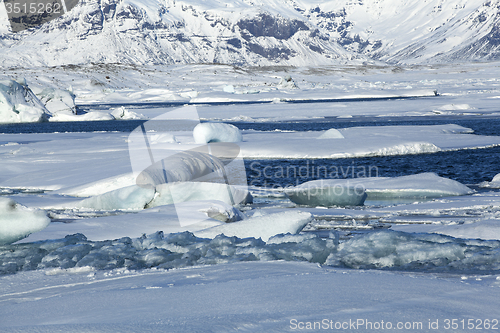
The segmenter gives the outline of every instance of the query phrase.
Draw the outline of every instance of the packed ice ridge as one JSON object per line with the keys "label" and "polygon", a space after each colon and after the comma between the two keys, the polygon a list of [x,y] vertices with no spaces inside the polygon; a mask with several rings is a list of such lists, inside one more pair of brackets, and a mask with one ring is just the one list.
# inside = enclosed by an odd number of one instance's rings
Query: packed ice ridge
{"label": "packed ice ridge", "polygon": [[252,237],[242,238],[219,235],[212,239],[196,237],[190,232],[167,234],[160,232],[151,235],[133,239],[126,237],[120,239],[94,242],[88,241],[83,234],[68,235],[64,239],[50,240],[32,243],[0,246],[0,274],[10,274],[22,271],[53,268],[66,269],[81,267],[107,270],[124,267],[130,269],[158,268],[163,269],[179,268],[200,265],[211,265],[244,261],[304,261],[339,267],[362,269],[381,269],[436,272],[499,274],[500,270],[500,241],[493,241],[462,239],[434,234],[414,234],[392,231],[380,231],[357,236],[347,241],[339,243],[338,238],[332,231],[331,238],[324,238],[308,233],[294,235],[284,234],[273,236],[266,241]]}

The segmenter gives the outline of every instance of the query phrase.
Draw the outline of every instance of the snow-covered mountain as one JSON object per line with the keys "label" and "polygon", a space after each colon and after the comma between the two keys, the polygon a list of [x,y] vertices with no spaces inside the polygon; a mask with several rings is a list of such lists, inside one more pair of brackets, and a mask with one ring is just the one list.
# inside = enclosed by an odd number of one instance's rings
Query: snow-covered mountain
{"label": "snow-covered mountain", "polygon": [[419,1],[399,0],[332,0],[326,1],[286,0],[81,0],[77,6],[64,15],[39,27],[16,33],[10,32],[5,11],[0,15],[4,25],[0,28],[0,63],[2,67],[50,66],[91,63],[164,64],[187,63],[218,63],[261,66],[272,65],[319,65],[369,61],[379,61],[395,63],[415,63],[472,60],[491,60],[500,58],[500,0],[423,0]]}

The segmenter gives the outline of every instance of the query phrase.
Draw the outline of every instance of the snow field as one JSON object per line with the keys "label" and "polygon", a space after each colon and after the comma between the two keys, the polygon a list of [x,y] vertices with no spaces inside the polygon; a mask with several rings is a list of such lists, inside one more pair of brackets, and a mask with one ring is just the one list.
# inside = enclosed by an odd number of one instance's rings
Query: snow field
{"label": "snow field", "polygon": [[333,269],[303,262],[269,262],[245,262],[168,270],[147,269],[138,271],[125,270],[101,271],[61,269],[25,272],[0,277],[0,293],[2,321],[0,325],[5,332],[53,332],[61,329],[67,332],[95,331],[104,332],[211,332],[242,330],[250,332],[294,332],[297,325],[304,327],[325,321],[329,329],[352,323],[358,331],[371,331],[370,326],[395,328],[399,323],[417,331],[430,332],[429,323],[437,323],[439,328],[444,329],[445,321],[451,317],[480,319],[484,321],[496,318],[499,301],[498,280],[478,275],[484,285],[480,284],[473,278],[463,280],[437,278],[433,275],[391,273],[391,272]]}

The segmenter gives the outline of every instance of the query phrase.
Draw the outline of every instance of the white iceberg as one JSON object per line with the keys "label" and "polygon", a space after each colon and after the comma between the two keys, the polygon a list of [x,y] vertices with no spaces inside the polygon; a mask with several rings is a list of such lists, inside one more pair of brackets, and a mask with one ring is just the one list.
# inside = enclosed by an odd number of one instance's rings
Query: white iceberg
{"label": "white iceberg", "polygon": [[243,186],[232,186],[227,184],[223,184],[210,182],[175,182],[156,186],[156,194],[153,200],[147,204],[147,207],[153,207],[189,201],[210,200],[216,200],[221,201],[229,205],[233,205],[251,203],[253,199],[247,188]]}
{"label": "white iceberg", "polygon": [[9,198],[0,198],[0,245],[10,244],[27,237],[31,234],[42,230],[49,225],[50,220],[46,215],[44,211],[31,209],[23,206],[17,203],[13,200]]}
{"label": "white iceberg", "polygon": [[51,115],[44,105],[37,97],[27,86],[25,81],[21,82],[21,84],[13,80],[0,80],[0,123],[40,122],[41,121],[46,121]]}
{"label": "white iceberg", "polygon": [[[346,179],[324,179],[307,182],[285,192],[292,198],[295,193],[313,193],[317,195],[311,197],[310,202],[300,202],[304,204],[314,205],[321,200],[326,201],[331,195],[332,191],[322,191],[319,189],[337,188],[354,188],[354,192],[361,193],[363,188],[367,195],[367,200],[382,199],[407,198],[437,198],[441,197],[465,195],[473,193],[473,190],[462,184],[456,181],[438,176],[434,173],[424,173],[398,177],[373,177]],[[303,194],[301,198],[306,197]]]}
{"label": "white iceberg", "polygon": [[202,238],[214,238],[221,234],[228,236],[235,236],[239,238],[260,238],[264,241],[268,241],[273,236],[280,234],[290,233],[295,234],[301,231],[313,218],[312,214],[305,212],[284,212],[255,217],[238,222],[230,223],[221,225],[195,232],[195,236]]}
{"label": "white iceberg", "polygon": [[[480,257],[479,251],[473,247],[477,244],[469,244],[450,238],[448,239],[444,236],[428,234],[414,234],[391,231],[372,232],[362,237],[355,237],[339,245],[337,252],[331,253],[325,262],[326,265],[339,266],[346,266],[352,268],[385,268],[394,267],[421,268],[426,264],[443,268],[449,265],[457,269],[467,269],[466,257],[468,256],[467,251],[472,251]],[[494,256],[489,256],[490,261],[495,260]],[[479,260],[476,264],[480,264]]]}
{"label": "white iceberg", "polygon": [[230,124],[220,123],[200,123],[195,127],[193,131],[193,135],[194,139],[197,144],[204,144],[212,142],[233,142],[233,143],[242,141],[242,135],[239,129],[235,126]]}
{"label": "white iceberg", "polygon": [[356,187],[352,186],[335,185],[331,186],[327,185],[318,187],[315,184],[311,186],[304,185],[289,189],[285,191],[286,194],[292,202],[302,205],[330,207],[335,206],[354,206],[363,205],[367,195],[363,187],[359,186]]}
{"label": "white iceberg", "polygon": [[216,179],[222,177],[224,170],[224,166],[223,162],[214,156],[202,152],[192,151],[182,151],[174,154],[153,164],[141,172],[137,177],[137,184],[140,186],[155,186],[167,183],[196,180],[205,181],[211,177]]}
{"label": "white iceberg", "polygon": [[79,202],[74,204],[77,208],[84,208],[98,210],[137,210],[144,209],[148,203],[153,200],[155,193],[154,188],[146,188],[133,185],[88,198],[84,199]]}

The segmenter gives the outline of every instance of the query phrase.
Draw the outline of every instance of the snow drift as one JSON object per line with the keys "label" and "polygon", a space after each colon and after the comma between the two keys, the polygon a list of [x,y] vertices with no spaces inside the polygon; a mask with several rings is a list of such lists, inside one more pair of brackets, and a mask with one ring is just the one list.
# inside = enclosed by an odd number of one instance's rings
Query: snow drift
{"label": "snow drift", "polygon": [[355,206],[362,205],[367,197],[367,194],[362,186],[348,186],[336,185],[330,186],[326,185],[321,187],[311,186],[312,187],[304,186],[299,186],[295,188],[286,190],[286,194],[292,202],[302,205],[331,207],[332,206]]}

